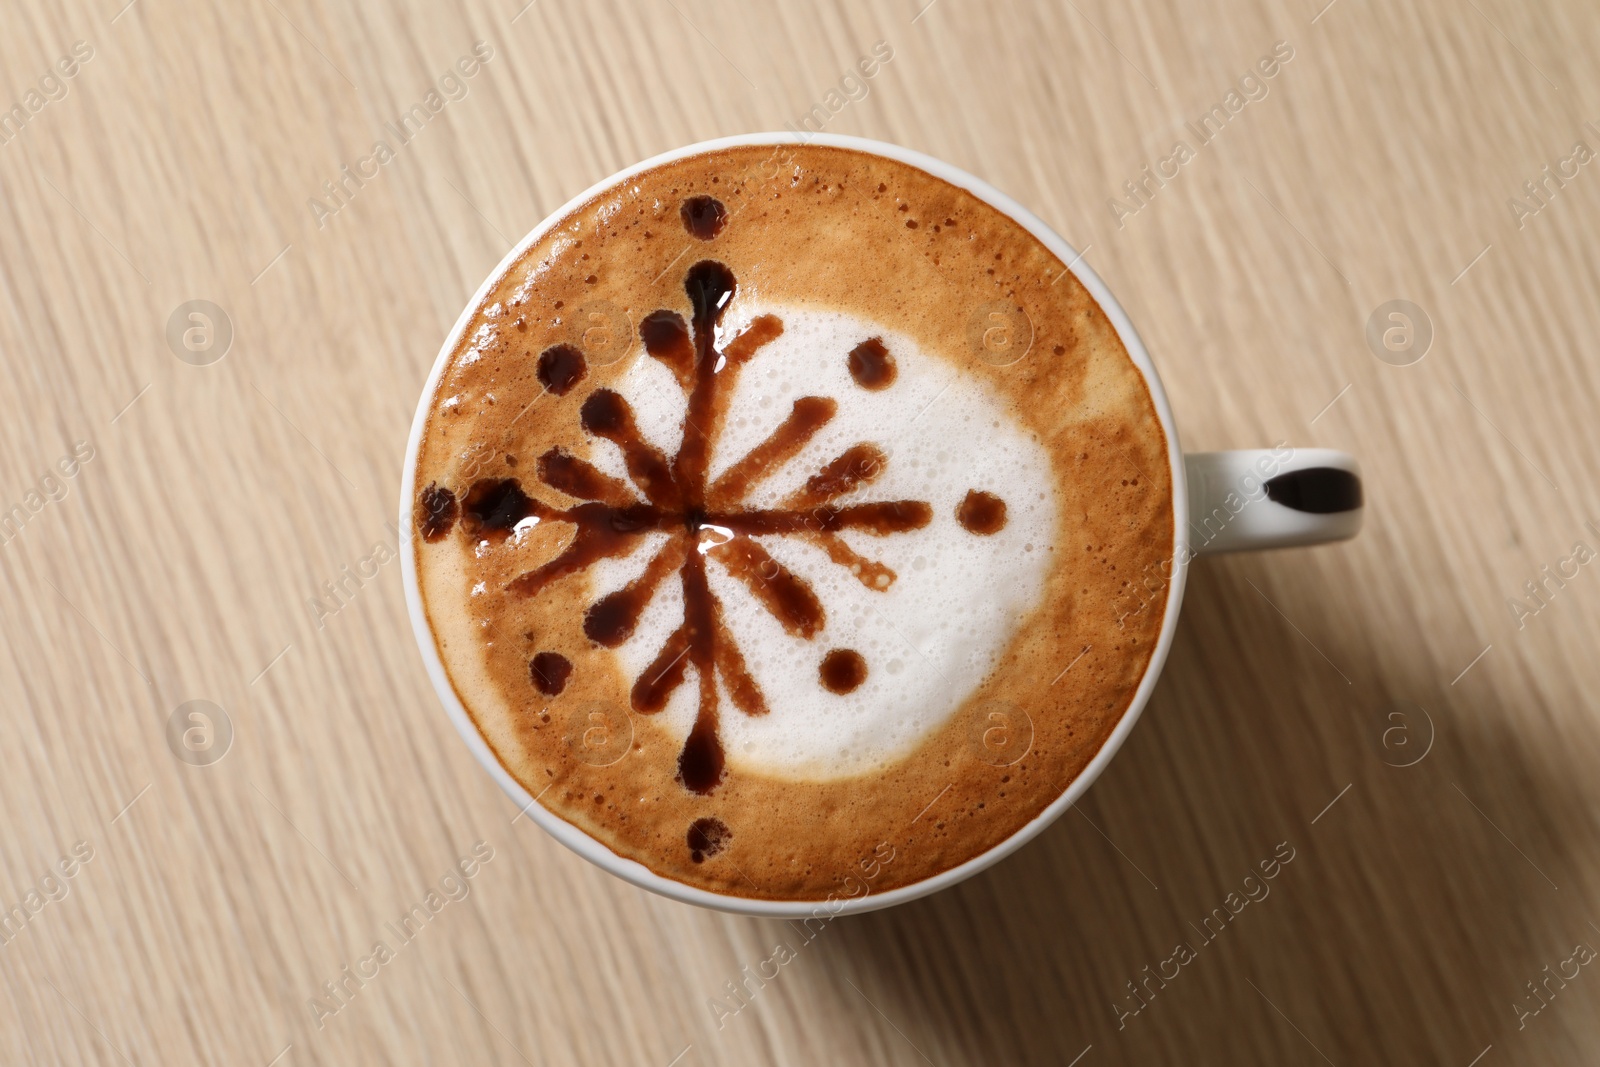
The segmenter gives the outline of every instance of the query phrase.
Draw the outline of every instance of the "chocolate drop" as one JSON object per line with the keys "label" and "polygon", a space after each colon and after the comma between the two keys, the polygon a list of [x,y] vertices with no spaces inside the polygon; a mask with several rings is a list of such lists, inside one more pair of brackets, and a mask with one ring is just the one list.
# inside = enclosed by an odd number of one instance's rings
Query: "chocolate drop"
{"label": "chocolate drop", "polygon": [[985,536],[992,535],[1003,529],[1007,521],[1007,510],[1005,502],[999,497],[986,491],[970,490],[956,508],[956,518],[965,529],[974,534]]}
{"label": "chocolate drop", "polygon": [[897,366],[880,338],[871,338],[857,345],[848,355],[848,368],[855,381],[864,388],[875,391],[885,389],[893,383],[897,376]]}
{"label": "chocolate drop", "polygon": [[530,675],[535,688],[541,693],[548,696],[558,695],[564,690],[573,668],[569,659],[559,653],[546,651],[536,654],[530,662]]}
{"label": "chocolate drop", "polygon": [[726,222],[727,213],[722,203],[713,197],[703,195],[689,198],[683,201],[680,211],[681,217],[687,231],[693,236],[704,241],[712,240],[720,233]]}
{"label": "chocolate drop", "polygon": [[831,692],[842,695],[852,692],[865,681],[867,674],[866,660],[853,649],[833,649],[826,654],[820,663],[819,672],[822,685]]}
{"label": "chocolate drop", "polygon": [[585,358],[580,350],[569,344],[558,344],[547,349],[539,356],[537,367],[537,377],[548,391],[558,396],[566,395],[586,374]]}
{"label": "chocolate drop", "polygon": [[425,542],[437,542],[447,535],[455,523],[459,513],[459,505],[454,493],[434,482],[423,490],[418,499],[414,511],[415,521]]}

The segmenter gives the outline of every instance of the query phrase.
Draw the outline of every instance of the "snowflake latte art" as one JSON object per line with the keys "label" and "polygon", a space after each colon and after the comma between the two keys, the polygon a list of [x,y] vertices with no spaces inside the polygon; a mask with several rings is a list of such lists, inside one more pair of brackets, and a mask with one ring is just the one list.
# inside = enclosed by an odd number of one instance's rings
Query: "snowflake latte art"
{"label": "snowflake latte art", "polygon": [[433,394],[414,477],[413,551],[426,614],[452,685],[499,761],[541,804],[619,853],[679,881],[735,896],[810,900],[913,883],[982,854],[1039,814],[1092,758],[1130,703],[1162,626],[1173,538],[1167,443],[1147,389],[1102,311],[1061,262],[1018,224],[974,196],[907,165],[835,147],[729,148],[661,165],[611,187],[552,224],[496,279],[468,322]]}

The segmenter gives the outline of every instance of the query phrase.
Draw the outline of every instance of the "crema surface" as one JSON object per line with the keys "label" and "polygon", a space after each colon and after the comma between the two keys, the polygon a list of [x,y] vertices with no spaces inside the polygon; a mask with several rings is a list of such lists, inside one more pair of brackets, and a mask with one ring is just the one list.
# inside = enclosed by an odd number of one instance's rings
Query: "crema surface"
{"label": "crema surface", "polygon": [[870,864],[873,892],[915,882],[983,853],[1028,823],[1082,771],[1126,710],[1149,661],[1164,617],[1174,538],[1166,439],[1145,384],[1103,313],[1063,264],[1018,224],[971,195],[908,165],[835,147],[794,146],[729,149],[660,166],[608,189],[558,221],[495,281],[456,345],[433,396],[417,465],[413,549],[425,608],[452,686],[499,760],[547,809],[657,873],[723,894],[788,900],[855,895]]}

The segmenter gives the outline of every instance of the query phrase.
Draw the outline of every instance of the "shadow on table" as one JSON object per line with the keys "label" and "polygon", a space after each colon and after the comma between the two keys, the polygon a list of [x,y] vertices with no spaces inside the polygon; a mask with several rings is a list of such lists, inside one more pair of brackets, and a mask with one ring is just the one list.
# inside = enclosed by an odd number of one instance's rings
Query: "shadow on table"
{"label": "shadow on table", "polygon": [[[1318,602],[1315,572],[1275,584],[1255,561],[1225,559],[1196,566],[1167,671],[1137,730],[1085,800],[1019,853],[954,889],[890,910],[836,921],[812,951],[821,965],[805,980],[832,983],[881,1021],[890,1062],[1068,1064],[1092,1045],[1082,1067],[1108,1063],[1468,1062],[1487,1045],[1538,1040],[1518,1030],[1513,1003],[1536,1004],[1523,984],[1571,955],[1576,940],[1600,947],[1576,884],[1563,884],[1568,855],[1592,847],[1577,769],[1566,754],[1511,736],[1486,684],[1447,686],[1420,646],[1404,657],[1374,655],[1371,641],[1411,640],[1308,617],[1299,624],[1322,644],[1319,653],[1245,577],[1286,607]],[[1385,717],[1400,699],[1425,706],[1438,736],[1419,763],[1426,729],[1412,707],[1409,721]],[[1291,851],[1268,882],[1257,866]],[[1410,722],[1415,737],[1408,751],[1401,736],[1383,731]],[[1565,940],[1533,937],[1532,927],[1564,931]],[[1406,666],[1382,673],[1372,664],[1397,660]]]}

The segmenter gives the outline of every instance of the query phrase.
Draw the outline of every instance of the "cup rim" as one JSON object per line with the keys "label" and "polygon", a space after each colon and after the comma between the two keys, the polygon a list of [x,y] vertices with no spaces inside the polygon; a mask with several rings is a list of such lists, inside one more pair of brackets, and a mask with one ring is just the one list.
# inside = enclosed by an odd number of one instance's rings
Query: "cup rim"
{"label": "cup rim", "polygon": [[[1076,250],[1025,206],[983,180],[923,152],[890,143],[846,135],[761,132],[702,141],[653,156],[597,182],[546,217],[507,253],[474,294],[442,345],[420,397],[409,436],[401,478],[398,527],[401,570],[408,613],[426,671],[451,722],[477,760],[526,815],[561,844],[625,881],[676,901],[743,915],[788,919],[863,913],[924,897],[969,878],[1019,850],[1061,816],[1086,793],[1126,740],[1147,704],[1173,643],[1191,555],[1187,550],[1188,498],[1183,457],[1167,395],[1145,346],[1119,302]],[[907,164],[971,193],[1019,223],[1063,263],[1099,304],[1143,377],[1166,436],[1172,485],[1173,564],[1163,622],[1155,648],[1126,711],[1090,762],[1045,809],[1003,841],[963,863],[916,882],[883,893],[809,900],[769,900],[716,893],[670,879],[618,853],[541,805],[503,766],[466,710],[445,669],[423,607],[416,573],[412,505],[415,498],[415,466],[427,417],[446,365],[485,297],[533,244],[583,204],[646,170],[675,161],[730,148],[787,144],[837,146]]]}

